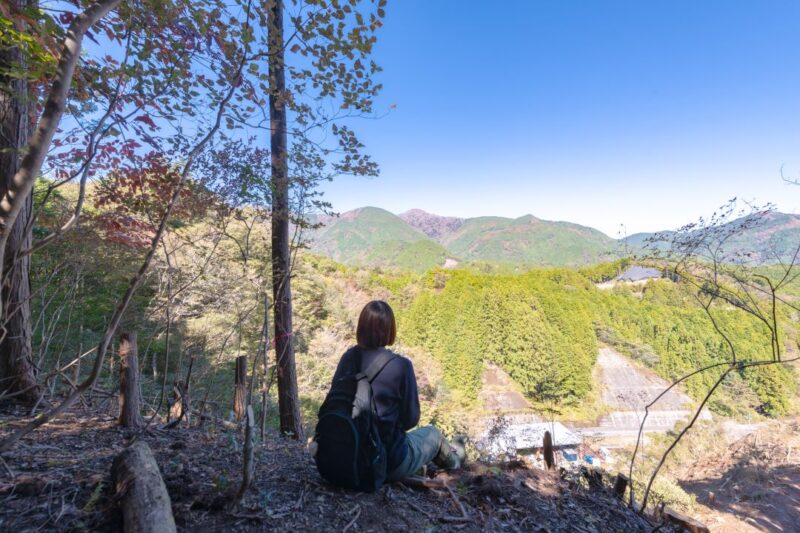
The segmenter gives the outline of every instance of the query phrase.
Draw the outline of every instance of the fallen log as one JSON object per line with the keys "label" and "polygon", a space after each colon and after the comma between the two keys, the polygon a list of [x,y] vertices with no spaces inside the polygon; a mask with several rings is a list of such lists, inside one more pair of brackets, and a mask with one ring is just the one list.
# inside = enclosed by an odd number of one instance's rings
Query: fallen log
{"label": "fallen log", "polygon": [[116,494],[120,498],[123,515],[123,530],[127,533],[137,533],[176,532],[176,527],[172,512],[170,499],[155,459],[148,445],[143,441],[136,441],[115,458],[112,465],[112,478]]}
{"label": "fallen log", "polygon": [[217,417],[213,415],[204,413],[199,415],[201,423],[207,420],[209,420],[221,426],[226,429],[235,430],[239,427],[236,423]]}
{"label": "fallen log", "polygon": [[708,527],[702,523],[692,518],[682,514],[675,510],[667,506],[663,511],[662,517],[668,522],[679,526],[691,533],[711,533]]}

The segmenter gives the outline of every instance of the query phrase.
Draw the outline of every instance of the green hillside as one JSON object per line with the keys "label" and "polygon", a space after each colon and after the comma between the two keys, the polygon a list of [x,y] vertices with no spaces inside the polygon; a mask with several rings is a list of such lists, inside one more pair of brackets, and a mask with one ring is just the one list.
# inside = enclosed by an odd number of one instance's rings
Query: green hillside
{"label": "green hillside", "polygon": [[311,235],[311,249],[316,253],[320,253],[343,263],[360,266],[373,266],[424,271],[442,264],[448,255],[445,248],[417,230],[411,227],[399,217],[383,209],[372,207],[366,207],[345,213]]}
{"label": "green hillside", "polygon": [[[728,358],[730,346],[734,346],[741,361],[763,360],[770,343],[770,333],[761,321],[734,307],[716,306],[713,318],[727,337],[728,344],[695,299],[696,289],[689,284],[662,280],[650,281],[645,287],[619,286],[609,291],[599,290],[584,274],[568,269],[534,269],[519,275],[486,274],[462,269],[429,273],[425,290],[417,291],[409,307],[401,309],[401,342],[422,348],[441,364],[445,384],[469,398],[477,398],[485,361],[495,363],[512,377],[525,395],[537,401],[546,397],[557,398],[562,405],[579,405],[593,388],[592,371],[599,342],[613,345],[669,381]],[[777,365],[738,371],[729,377],[710,404],[711,409],[728,416],[755,411],[775,417],[789,412],[797,386],[793,367]],[[694,377],[683,384],[688,394],[700,400],[720,377],[721,368]],[[781,305],[777,310],[779,321],[789,324],[793,310]],[[789,344],[794,333],[784,332],[780,343]]]}
{"label": "green hillside", "polygon": [[[746,218],[739,218],[721,226],[719,232],[737,232],[724,246],[725,258],[734,261],[745,261],[755,264],[772,264],[790,261],[800,242],[800,216],[773,211],[751,218],[751,223],[743,225]],[[664,241],[651,241],[657,234],[653,233],[638,233],[624,239],[633,251],[641,250],[646,246],[652,248],[666,249],[670,240],[674,234],[670,232],[664,232],[657,235]]]}
{"label": "green hillside", "polygon": [[[465,219],[447,218],[417,210],[402,214],[406,219],[379,208],[367,207],[345,213],[327,222],[326,226],[312,234],[311,250],[349,265],[404,269],[420,272],[442,264],[449,257],[465,262],[517,267],[544,266],[580,266],[612,260],[627,247],[630,253],[641,253],[645,246],[666,249],[667,243],[647,243],[654,233],[640,233],[628,236],[624,242],[613,239],[595,229],[568,222],[542,220],[530,215],[514,219],[499,217],[480,217]],[[770,264],[791,259],[800,238],[800,216],[768,211],[726,243],[727,257],[733,261],[745,260],[753,264]],[[730,229],[738,228],[744,219],[737,219],[726,225]],[[673,233],[660,233],[668,240]]]}
{"label": "green hillside", "polygon": [[566,222],[544,221],[528,215],[515,219],[496,217],[482,217],[469,219],[456,231],[442,240],[453,255],[466,260],[482,261],[496,263],[510,263],[549,266],[582,265],[608,258],[616,246],[616,242],[598,230]]}

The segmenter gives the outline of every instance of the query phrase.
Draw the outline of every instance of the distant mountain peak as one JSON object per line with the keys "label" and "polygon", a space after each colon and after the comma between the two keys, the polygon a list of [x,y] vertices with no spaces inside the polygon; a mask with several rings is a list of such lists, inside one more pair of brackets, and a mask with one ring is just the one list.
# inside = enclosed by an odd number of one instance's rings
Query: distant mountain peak
{"label": "distant mountain peak", "polygon": [[[654,234],[644,233],[630,235],[620,242],[593,228],[564,221],[547,221],[529,214],[516,218],[489,216],[466,218],[440,216],[420,209],[413,209],[397,215],[379,207],[364,207],[342,213],[339,217],[320,217],[321,227],[314,230],[309,239],[312,250],[347,264],[402,268],[420,271],[439,266],[452,267],[457,264],[470,262],[502,265],[577,266],[615,259],[620,251],[620,245],[624,244],[626,252],[641,250]],[[726,243],[728,253],[735,254],[747,253],[754,263],[774,263],[777,257],[791,256],[800,242],[800,215],[772,212],[759,213],[760,223],[744,228]],[[733,230],[742,219],[729,222]],[[667,239],[675,232],[666,232]]]}
{"label": "distant mountain peak", "polygon": [[429,213],[421,209],[414,208],[398,215],[402,219],[408,224],[433,239],[438,241],[457,230],[464,223],[464,219],[455,217],[447,217]]}

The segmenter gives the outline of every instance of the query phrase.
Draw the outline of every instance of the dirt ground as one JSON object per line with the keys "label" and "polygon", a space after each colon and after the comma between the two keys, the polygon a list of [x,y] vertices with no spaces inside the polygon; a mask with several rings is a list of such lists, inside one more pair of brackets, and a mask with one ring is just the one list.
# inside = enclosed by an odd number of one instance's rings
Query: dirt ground
{"label": "dirt ground", "polygon": [[[137,438],[146,441],[154,452],[170,495],[177,525],[180,531],[261,531],[265,530],[330,531],[563,531],[591,532],[612,531],[652,531],[653,525],[613,498],[608,487],[589,489],[583,479],[529,468],[518,462],[495,466],[474,464],[456,474],[440,473],[434,478],[437,488],[414,488],[401,483],[387,485],[374,495],[343,491],[327,485],[317,473],[312,460],[301,444],[273,436],[257,447],[256,481],[235,513],[225,509],[241,478],[241,435],[235,431],[212,427],[166,430],[131,431],[119,428],[112,416],[75,411],[33,433],[4,455],[0,467],[0,531],[68,531],[81,530],[116,531],[121,529],[120,494],[113,494],[110,473],[113,457]],[[23,422],[7,412],[0,414],[0,438]]]}
{"label": "dirt ground", "polygon": [[482,376],[482,386],[479,397],[485,412],[492,413],[501,412],[506,413],[530,411],[531,406],[529,402],[520,391],[509,375],[496,365],[488,364]]}
{"label": "dirt ground", "polygon": [[800,531],[800,418],[791,421],[770,423],[736,442],[721,453],[705,457],[686,468],[681,484],[684,489],[696,495],[701,506],[696,516],[715,531],[726,533],[749,531],[764,531],[787,532]]}

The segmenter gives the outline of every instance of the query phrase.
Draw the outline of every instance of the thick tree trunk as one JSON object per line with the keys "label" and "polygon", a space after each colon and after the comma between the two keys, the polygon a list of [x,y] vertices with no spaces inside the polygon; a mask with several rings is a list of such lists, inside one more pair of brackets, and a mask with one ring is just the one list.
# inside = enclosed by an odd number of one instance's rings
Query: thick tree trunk
{"label": "thick tree trunk", "polygon": [[292,306],[290,276],[291,260],[289,241],[289,192],[286,96],[283,27],[283,0],[275,0],[270,6],[268,14],[268,34],[270,55],[269,64],[269,75],[274,84],[269,96],[270,108],[272,193],[272,261],[275,341],[279,412],[281,432],[296,439],[302,438],[303,434],[300,415],[299,397],[296,374],[292,324]]}
{"label": "thick tree trunk", "polygon": [[112,476],[116,494],[121,497],[121,505],[123,513],[123,530],[127,533],[167,533],[177,531],[172,512],[170,499],[155,459],[148,445],[143,441],[137,441],[113,459]]}
{"label": "thick tree trunk", "polygon": [[141,413],[141,403],[139,383],[139,372],[137,338],[135,333],[122,333],[120,337],[120,346],[119,350],[120,364],[119,409],[119,424],[124,427],[138,428],[144,425]]}
{"label": "thick tree trunk", "polygon": [[245,414],[246,402],[246,365],[247,363],[246,356],[240,356],[236,358],[235,378],[234,401],[234,411],[235,421],[241,421]]}
{"label": "thick tree trunk", "polygon": [[[16,222],[10,229],[5,249],[3,270],[4,276],[1,293],[2,311],[0,318],[0,374],[0,394],[18,393],[14,398],[24,403],[36,403],[42,392],[36,382],[32,353],[32,327],[30,301],[31,296],[30,279],[30,256],[17,257],[19,252],[31,247],[31,234],[28,225],[32,212],[32,195],[24,199]],[[27,81],[0,76],[0,198],[4,197],[12,186],[13,179],[20,167],[24,148],[33,125],[31,95]],[[0,68],[4,69],[24,62],[22,52],[15,48],[0,51]],[[29,0],[14,0],[15,7],[24,8],[31,4]]]}

